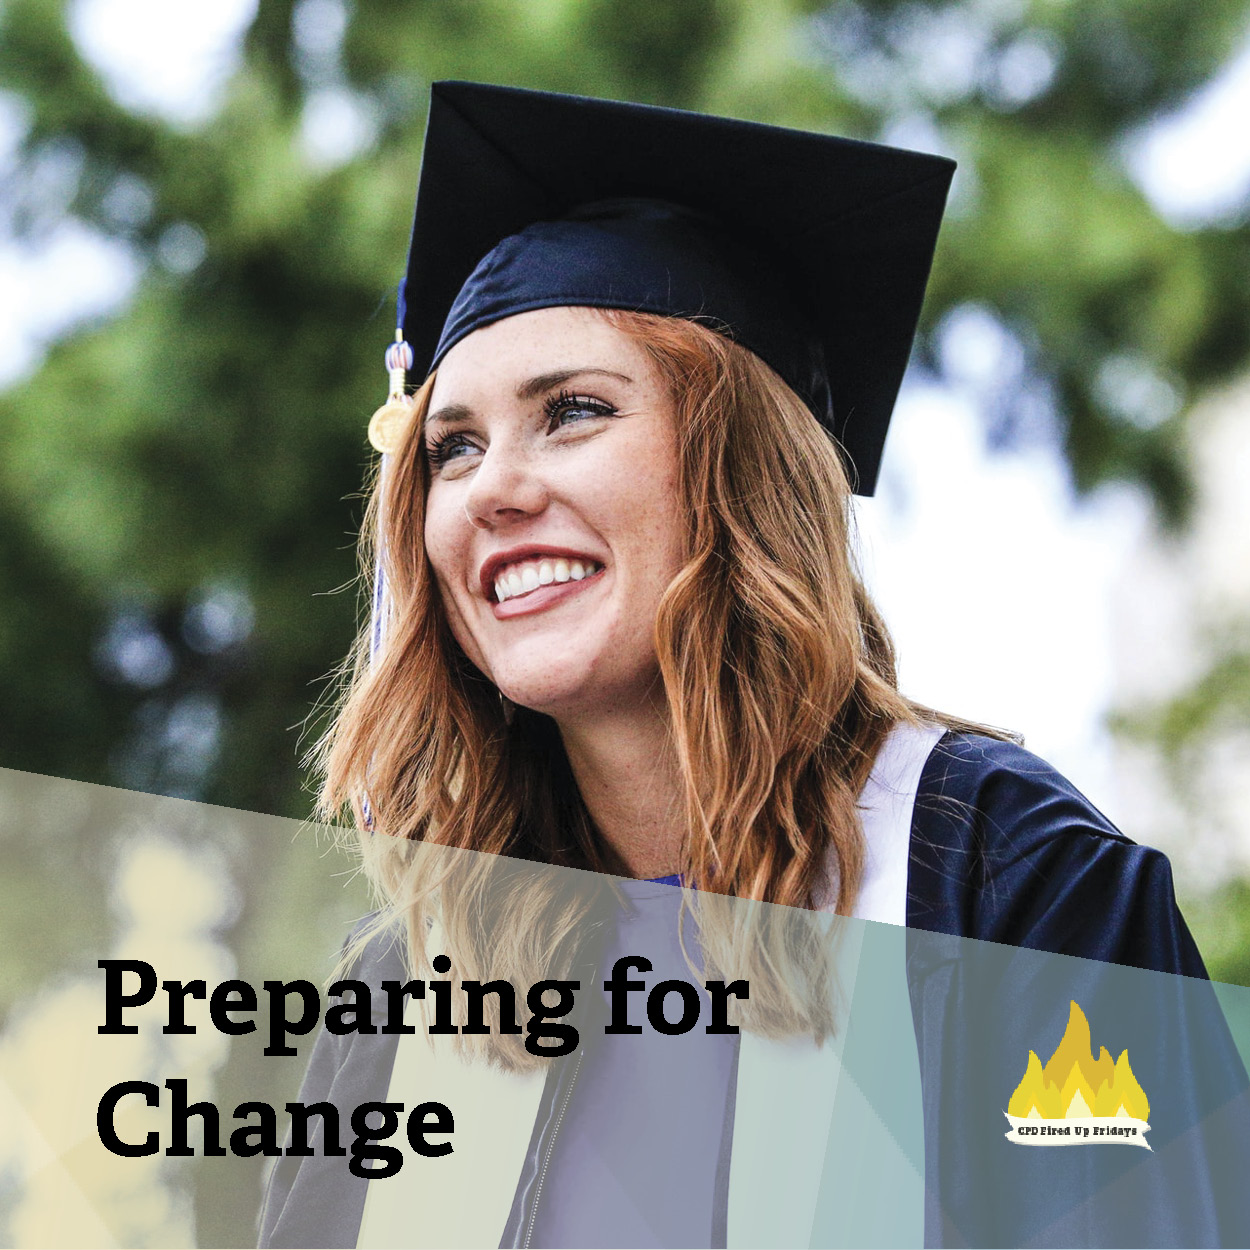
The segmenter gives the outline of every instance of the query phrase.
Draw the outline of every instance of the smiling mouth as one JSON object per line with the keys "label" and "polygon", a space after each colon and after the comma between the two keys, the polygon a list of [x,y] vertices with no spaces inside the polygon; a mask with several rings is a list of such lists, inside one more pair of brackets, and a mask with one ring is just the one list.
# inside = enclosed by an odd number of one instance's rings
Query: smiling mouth
{"label": "smiling mouth", "polygon": [[495,578],[493,585],[495,602],[500,603],[522,598],[546,586],[581,581],[601,571],[604,565],[587,559],[571,559],[563,557],[546,557],[516,562],[502,569]]}

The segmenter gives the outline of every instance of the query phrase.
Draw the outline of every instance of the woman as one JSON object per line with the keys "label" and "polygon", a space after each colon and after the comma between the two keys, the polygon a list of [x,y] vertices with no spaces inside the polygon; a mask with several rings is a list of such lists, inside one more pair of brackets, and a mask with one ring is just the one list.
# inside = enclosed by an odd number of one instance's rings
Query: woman
{"label": "woman", "polygon": [[[459,983],[576,976],[586,989],[582,1037],[604,1035],[591,986],[621,957],[652,950],[647,971],[741,977],[741,1038],[704,1037],[684,1048],[612,1037],[551,1063],[507,1030],[502,996],[484,1028],[452,1039],[472,1076],[400,1038],[320,1039],[304,1097],[372,1101],[453,1086],[461,1107],[509,1108],[508,1127],[492,1126],[489,1169],[466,1149],[404,1183],[354,1178],[332,1158],[280,1164],[265,1211],[266,1244],[365,1244],[402,1236],[492,1244],[727,1244],[862,1238],[828,1216],[854,1199],[832,1159],[838,1071],[868,1091],[872,1067],[854,1068],[855,1023],[880,1013],[876,1037],[915,1036],[902,1055],[924,1082],[923,1221],[904,1231],[883,1212],[906,1205],[897,1187],[869,1231],[886,1240],[1150,1239],[1153,1206],[1101,1224],[1081,1202],[1111,1185],[1164,1194],[1161,1174],[960,1137],[956,1117],[979,1099],[1006,1103],[1001,1076],[944,1104],[950,1057],[977,1049],[970,1022],[1012,982],[1039,988],[1052,965],[981,965],[926,935],[972,938],[1201,978],[1202,964],[1175,906],[1165,859],[1124,839],[1066,782],[1011,741],[917,706],[898,693],[890,639],[853,567],[848,471],[869,491],[910,343],[952,165],[936,158],[686,114],[461,84],[436,85],[388,406],[374,421],[386,457],[371,508],[380,573],[373,628],[324,756],[326,813],[353,806],[384,909],[357,933],[346,960],[365,983],[428,973],[443,950]],[[857,945],[861,983],[875,929],[829,930],[812,912],[909,925],[907,998],[850,1010],[845,946]],[[1178,1046],[1210,1024],[1231,1099],[1245,1079],[1202,1002],[1179,1014],[1149,994],[1138,1028]],[[802,1115],[771,1122],[785,1166],[772,1186],[756,1144],[786,1087]],[[1041,992],[1007,1004],[1024,1037],[1049,1016]],[[1018,1039],[1007,1033],[981,1068],[1018,1065]],[[986,1194],[1005,1185],[1030,1197],[1003,1216]],[[1058,992],[1107,993],[1084,965]],[[614,889],[572,868],[626,878]],[[406,399],[404,366],[426,381]]]}

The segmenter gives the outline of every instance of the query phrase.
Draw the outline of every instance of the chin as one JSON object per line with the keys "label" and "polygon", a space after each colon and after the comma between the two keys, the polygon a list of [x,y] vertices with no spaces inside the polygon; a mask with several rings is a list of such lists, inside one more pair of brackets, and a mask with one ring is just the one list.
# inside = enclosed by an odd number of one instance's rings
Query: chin
{"label": "chin", "polygon": [[657,670],[652,667],[646,673],[628,674],[614,673],[610,676],[592,671],[591,666],[570,665],[567,656],[560,659],[561,671],[558,676],[552,672],[552,662],[548,661],[538,670],[506,672],[495,678],[495,683],[505,697],[513,703],[561,722],[603,715],[646,700],[649,691],[659,679]]}
{"label": "chin", "polygon": [[583,713],[588,706],[593,706],[603,697],[574,686],[553,685],[548,681],[539,680],[527,681],[522,679],[496,683],[504,697],[518,706],[560,721]]}

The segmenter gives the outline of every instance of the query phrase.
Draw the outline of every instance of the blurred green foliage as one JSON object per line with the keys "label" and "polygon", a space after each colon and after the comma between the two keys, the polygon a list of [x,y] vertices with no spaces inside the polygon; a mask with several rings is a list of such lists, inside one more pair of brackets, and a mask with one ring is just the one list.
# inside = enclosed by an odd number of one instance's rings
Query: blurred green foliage
{"label": "blurred green foliage", "polygon": [[[926,308],[919,360],[936,368],[934,329],[951,310],[974,304],[1018,343],[1022,374],[987,410],[992,438],[1010,442],[1056,427],[1080,489],[1118,478],[1141,484],[1166,524],[1182,525],[1191,493],[1184,455],[1192,398],[1245,368],[1250,354],[1250,235],[1245,223],[1179,233],[1162,221],[1124,171],[1125,136],[1184,99],[1224,63],[1250,21],[1248,0],[1117,0],[873,0],[826,4],[792,0],[356,0],[261,0],[219,111],[201,126],[180,126],[121,107],[74,46],[63,0],[7,0],[0,12],[0,89],[24,100],[28,118],[9,214],[18,237],[46,229],[48,212],[67,213],[129,246],[144,266],[136,294],[120,314],[57,342],[35,374],[0,397],[0,669],[0,765],[303,817],[311,803],[298,755],[324,721],[310,711],[358,625],[354,541],[369,458],[363,428],[385,385],[381,359],[411,216],[428,83],[458,77],[674,105],[873,138],[926,137],[962,162]],[[274,961],[325,924],[311,881],[273,888],[274,848],[244,843],[224,849],[242,901],[222,939],[240,954],[240,976],[273,975]],[[1,846],[0,903],[7,917],[48,913],[66,874],[106,891],[111,863],[87,843]],[[350,160],[328,166],[309,159],[300,137],[308,101],[328,87],[350,93],[375,138]],[[0,1010],[75,950],[100,942],[61,914],[58,943],[31,939],[0,950]],[[1158,731],[1208,716],[1250,717],[1244,672],[1170,711]],[[200,1237],[208,1244],[247,1244],[252,1212],[202,1202]],[[1126,407],[1123,377],[1160,384],[1176,403],[1159,413]],[[72,170],[68,195],[50,208],[38,198],[48,167]],[[247,1072],[231,1061],[218,1101],[247,1086]],[[1243,953],[1217,969],[1247,978]],[[339,15],[342,39],[314,37]]]}
{"label": "blurred green foliage", "polygon": [[1250,882],[1235,880],[1226,884],[1202,904],[1192,908],[1189,919],[1214,979],[1238,986],[1250,986]]}

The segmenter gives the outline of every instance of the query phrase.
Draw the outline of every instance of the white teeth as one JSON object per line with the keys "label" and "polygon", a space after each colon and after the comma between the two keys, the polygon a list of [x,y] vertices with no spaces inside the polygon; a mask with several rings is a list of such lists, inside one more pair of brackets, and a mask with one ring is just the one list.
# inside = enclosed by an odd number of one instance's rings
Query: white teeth
{"label": "white teeth", "polygon": [[594,562],[570,561],[564,558],[557,558],[521,563],[499,573],[494,582],[495,601],[501,603],[511,598],[526,594],[542,586],[582,580],[599,571],[602,566]]}

